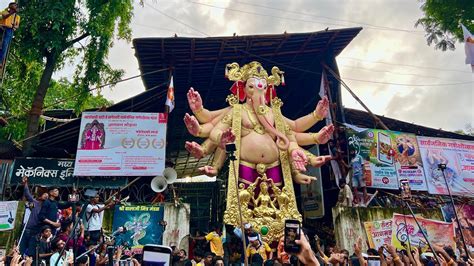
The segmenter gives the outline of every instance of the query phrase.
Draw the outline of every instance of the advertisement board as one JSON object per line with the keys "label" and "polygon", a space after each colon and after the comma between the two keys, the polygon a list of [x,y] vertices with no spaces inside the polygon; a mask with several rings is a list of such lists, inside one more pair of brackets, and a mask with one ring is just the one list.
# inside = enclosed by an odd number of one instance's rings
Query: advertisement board
{"label": "advertisement board", "polygon": [[377,250],[385,244],[391,244],[392,236],[392,219],[385,219],[387,220],[374,221],[364,222],[364,226],[367,236],[369,247]]}

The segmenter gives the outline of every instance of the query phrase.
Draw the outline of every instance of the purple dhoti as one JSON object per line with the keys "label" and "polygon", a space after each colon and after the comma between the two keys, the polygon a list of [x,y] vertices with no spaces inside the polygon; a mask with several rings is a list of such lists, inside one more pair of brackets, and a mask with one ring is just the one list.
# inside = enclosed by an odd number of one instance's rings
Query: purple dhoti
{"label": "purple dhoti", "polygon": [[239,183],[243,183],[246,189],[250,184],[255,182],[259,176],[261,176],[257,170],[259,167],[259,170],[265,170],[265,175],[266,173],[267,178],[273,180],[273,183],[278,187],[282,187],[283,183],[282,173],[281,168],[279,162],[277,162],[270,164],[254,164],[245,162],[241,160],[239,167]]}

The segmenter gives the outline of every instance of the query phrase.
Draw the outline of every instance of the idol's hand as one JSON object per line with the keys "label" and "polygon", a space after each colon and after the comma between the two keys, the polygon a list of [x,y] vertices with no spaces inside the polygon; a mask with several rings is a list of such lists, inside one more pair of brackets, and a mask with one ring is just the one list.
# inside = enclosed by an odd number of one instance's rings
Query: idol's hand
{"label": "idol's hand", "polygon": [[217,169],[215,167],[211,166],[203,166],[205,167],[200,167],[199,170],[204,174],[210,177],[213,177],[217,175],[218,173]]}
{"label": "idol's hand", "polygon": [[191,87],[190,88],[187,94],[188,102],[191,109],[194,112],[201,110],[203,108],[202,99],[199,93],[196,91]]}
{"label": "idol's hand", "polygon": [[201,127],[197,119],[193,116],[186,113],[184,118],[184,122],[187,128],[189,133],[194,136],[199,136],[201,129]]}
{"label": "idol's hand", "polygon": [[335,128],[333,127],[335,126],[331,124],[324,127],[318,132],[317,141],[318,139],[318,144],[325,144],[330,140]]}
{"label": "idol's hand", "polygon": [[324,118],[327,116],[329,108],[329,101],[327,97],[328,96],[324,96],[318,103],[315,110],[316,115],[320,118]]}
{"label": "idol's hand", "polygon": [[201,145],[193,141],[194,142],[190,142],[186,141],[185,146],[186,149],[194,158],[199,159],[203,158],[205,156],[204,151]]}
{"label": "idol's hand", "polygon": [[308,161],[306,154],[300,149],[294,149],[291,153],[292,161],[294,169],[298,171],[306,171],[305,165],[309,162]]}
{"label": "idol's hand", "polygon": [[220,141],[220,147],[224,149],[225,149],[226,144],[232,143],[235,142],[236,137],[232,131],[231,132],[231,128],[228,129],[222,133]]}

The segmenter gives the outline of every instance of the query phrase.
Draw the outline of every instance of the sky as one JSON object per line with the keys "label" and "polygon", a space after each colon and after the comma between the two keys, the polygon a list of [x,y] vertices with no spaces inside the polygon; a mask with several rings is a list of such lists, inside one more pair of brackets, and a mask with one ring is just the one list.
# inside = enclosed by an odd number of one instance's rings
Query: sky
{"label": "sky", "polygon": [[[474,126],[474,77],[469,65],[465,65],[464,44],[457,44],[456,50],[443,52],[427,45],[423,29],[414,27],[415,21],[423,16],[419,1],[409,0],[294,0],[290,1],[212,0],[145,0],[145,7],[135,4],[134,15],[131,25],[133,38],[150,37],[189,36],[199,37],[214,36],[265,34],[274,34],[319,31],[328,27],[332,29],[359,26],[364,28],[337,58],[341,76],[348,85],[369,108],[374,113],[412,123],[451,131],[465,128],[467,123]],[[125,41],[116,41],[110,51],[108,60],[112,67],[126,70],[124,77],[140,74],[132,44]],[[142,80],[137,78],[103,90],[102,94],[108,99],[118,102],[144,91]],[[343,103],[345,107],[363,109],[343,88]],[[73,66],[67,66],[65,70],[55,74],[55,77],[65,76],[71,78]],[[441,85],[466,82],[470,83],[459,85]]]}

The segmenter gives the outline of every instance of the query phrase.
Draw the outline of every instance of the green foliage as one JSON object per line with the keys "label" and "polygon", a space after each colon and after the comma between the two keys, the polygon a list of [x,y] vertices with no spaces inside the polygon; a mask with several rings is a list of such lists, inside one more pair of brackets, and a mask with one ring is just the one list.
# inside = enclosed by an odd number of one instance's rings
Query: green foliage
{"label": "green foliage", "polygon": [[448,49],[454,50],[456,41],[463,42],[463,34],[460,25],[462,23],[469,29],[474,29],[474,4],[472,0],[421,0],[421,9],[424,13],[424,17],[419,19],[416,23],[415,26],[421,25],[425,29],[428,46],[434,44],[436,49],[440,49],[444,51]]}
{"label": "green foliage", "polygon": [[[18,117],[18,122],[9,120],[10,126],[2,131],[10,131],[18,140],[24,134],[25,122],[29,125],[27,134],[31,136],[38,123],[33,117],[27,115],[33,106],[43,110],[48,107],[61,108],[73,108],[78,112],[85,109],[110,104],[102,97],[94,97],[90,92],[90,88],[107,83],[112,83],[120,79],[125,72],[113,69],[106,61],[109,51],[115,38],[131,41],[131,30],[129,26],[133,13],[133,0],[19,0],[21,21],[19,29],[15,33],[10,52],[10,57],[7,67],[7,75],[0,91],[4,103],[0,105],[1,109],[6,109],[9,116]],[[51,72],[63,69],[66,64],[71,62],[77,62],[74,77],[70,82],[66,80],[55,81],[51,79]],[[59,104],[52,104],[60,100],[64,101]]]}
{"label": "green foliage", "polygon": [[[34,96],[35,87],[30,84],[38,84],[42,73],[43,67],[40,63],[34,62],[26,62],[20,57],[13,54],[9,61],[8,71],[5,77],[3,86],[0,89],[1,95],[4,100],[2,109],[8,109],[7,117],[10,117],[8,126],[4,128],[0,128],[0,138],[7,138],[10,136],[17,141],[24,138],[26,126],[26,118]],[[57,81],[51,80],[49,89],[44,102],[46,110],[51,109],[73,109],[77,107],[77,98],[80,94],[70,81],[64,78]],[[99,108],[103,106],[110,106],[112,103],[100,95],[89,95],[83,104],[83,109],[88,109]]]}

